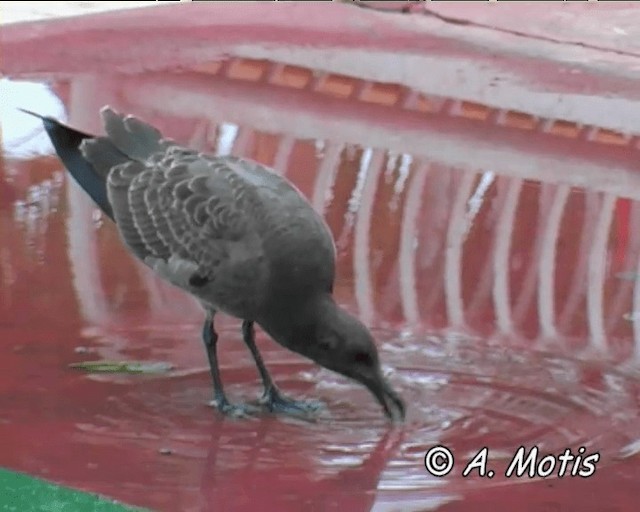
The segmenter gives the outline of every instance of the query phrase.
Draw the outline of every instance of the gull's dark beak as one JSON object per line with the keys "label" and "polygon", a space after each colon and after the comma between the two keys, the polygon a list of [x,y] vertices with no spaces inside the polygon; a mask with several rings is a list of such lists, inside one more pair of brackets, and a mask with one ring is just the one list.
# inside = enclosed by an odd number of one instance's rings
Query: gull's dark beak
{"label": "gull's dark beak", "polygon": [[379,372],[374,378],[362,378],[361,380],[364,384],[371,392],[382,406],[387,416],[394,422],[402,422],[405,418],[405,406],[402,400]]}

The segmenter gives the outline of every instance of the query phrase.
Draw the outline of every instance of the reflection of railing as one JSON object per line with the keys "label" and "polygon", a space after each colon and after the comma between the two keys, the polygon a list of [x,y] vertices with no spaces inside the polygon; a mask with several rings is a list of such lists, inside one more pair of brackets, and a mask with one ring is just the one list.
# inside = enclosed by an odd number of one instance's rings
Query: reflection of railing
{"label": "reflection of railing", "polygon": [[[465,110],[461,101],[439,101],[434,111],[410,110],[397,105],[389,106],[341,99],[318,94],[310,90],[300,90],[253,82],[233,80],[201,74],[163,75],[122,78],[120,85],[125,106],[147,112],[158,112],[158,104],[166,115],[190,119],[201,117],[204,110],[212,119],[222,119],[241,125],[249,120],[254,128],[270,133],[281,133],[286,125],[295,126],[298,138],[341,140],[350,143],[389,149],[399,153],[407,153],[465,170],[492,169],[501,174],[528,179],[542,179],[547,182],[581,186],[587,183],[596,190],[608,191],[621,197],[636,197],[640,182],[636,161],[632,159],[632,137],[620,135],[602,138],[602,144],[585,144],[585,138],[595,130],[566,130],[566,123],[541,122],[533,125],[534,129],[514,129],[500,120],[508,118],[507,113],[490,115],[484,121],[473,119],[475,110]],[[504,161],[519,161],[518,167],[502,165]],[[455,113],[468,112],[464,116]]]}
{"label": "reflection of railing", "polygon": [[[521,128],[509,127],[512,114],[442,99],[429,111],[419,112],[409,106],[421,104],[415,94],[404,94],[391,101],[392,87],[375,102],[362,101],[364,91],[376,90],[374,84],[331,82],[325,74],[301,90],[272,83],[284,67],[264,68],[255,80],[239,80],[237,75],[246,63],[232,61],[203,73],[117,77],[112,80],[74,82],[71,93],[71,121],[97,129],[95,112],[104,103],[145,116],[171,135],[177,120],[194,120],[191,142],[222,154],[231,153],[260,159],[289,176],[306,191],[318,210],[340,210],[354,222],[346,221],[342,236],[348,236],[353,268],[353,296],[364,321],[399,320],[414,326],[441,325],[547,338],[587,334],[593,346],[603,348],[612,336],[630,338],[632,326],[621,318],[639,299],[638,287],[613,278],[608,258],[616,205],[622,197],[637,199],[640,181],[636,163],[638,156],[629,136],[601,134],[599,144],[592,139],[603,130],[573,131],[566,123],[538,122],[524,128],[524,117],[518,117]],[[78,294],[90,294],[80,302],[94,305],[93,322],[105,314],[104,305],[89,284],[96,283],[94,258],[86,258],[93,236],[90,214],[73,206],[69,235],[83,246],[71,251],[77,276],[86,276],[77,283]],[[617,240],[626,256],[616,271],[635,271],[640,247],[631,229],[628,238]],[[395,192],[397,209],[389,208],[386,166],[399,174],[397,154],[405,155],[406,176]],[[292,155],[309,138],[323,147],[320,160],[306,161],[302,174]],[[334,195],[352,179],[337,169],[340,164],[359,174],[350,194],[356,210],[348,212],[349,204],[335,204]],[[373,234],[390,235],[383,221],[400,225],[398,241],[374,248]],[[345,150],[356,144],[365,147],[356,161],[345,164]],[[325,89],[331,83],[350,100],[327,96]],[[143,270],[150,296],[157,296],[156,282]],[[351,272],[341,258],[339,270],[347,277]],[[640,351],[640,336],[634,323],[636,346]],[[439,188],[441,195],[430,199],[429,191]],[[631,216],[637,216],[638,206],[632,201]],[[258,139],[265,152],[257,155]],[[150,306],[164,311],[161,301]],[[431,263],[424,267],[425,250]],[[384,257],[397,255],[396,264]],[[79,203],[74,191],[70,202]],[[541,188],[526,180],[542,182]],[[581,206],[575,199],[584,194]]]}
{"label": "reflection of railing", "polygon": [[[556,38],[552,28],[557,22],[544,7],[527,9],[528,21],[523,26],[520,13],[506,9],[497,17],[491,8],[466,9],[450,5],[428,7],[428,16],[390,15],[333,2],[327,5],[301,4],[270,5],[258,3],[241,10],[226,8],[225,4],[207,5],[196,3],[186,9],[174,4],[138,12],[117,12],[104,15],[4,27],[1,36],[5,51],[1,66],[4,74],[40,75],[54,71],[65,76],[111,72],[138,73],[149,70],[160,71],[201,67],[203,62],[226,54],[245,60],[234,59],[232,73],[252,79],[260,79],[260,63],[267,58],[294,70],[294,80],[308,79],[322,89],[326,82],[336,82],[336,92],[343,97],[350,94],[351,76],[364,80],[354,90],[367,93],[368,88],[407,87],[430,96],[453,97],[502,109],[525,112],[543,119],[560,117],[572,123],[601,127],[637,135],[640,131],[637,53],[635,39],[622,27],[628,23],[625,7],[594,11],[579,5],[571,6],[573,24],[564,26],[563,38]],[[72,57],[66,51],[70,45],[75,48]],[[326,76],[316,77],[316,69]]]}
{"label": "reflection of railing", "polygon": [[407,86],[377,81],[366,80],[342,74],[315,71],[303,66],[289,65],[274,61],[243,58],[234,58],[226,61],[218,61],[196,66],[194,70],[209,75],[231,80],[264,85],[272,85],[294,90],[304,90],[333,98],[348,99],[353,101],[426,113],[433,113],[445,110],[449,115],[494,123],[519,130],[538,130],[572,138],[578,137],[595,142],[620,145],[631,145],[633,141],[632,135],[596,126],[587,126],[581,123],[540,117],[512,109],[496,109],[480,103],[462,100],[456,101],[448,97],[424,93]]}

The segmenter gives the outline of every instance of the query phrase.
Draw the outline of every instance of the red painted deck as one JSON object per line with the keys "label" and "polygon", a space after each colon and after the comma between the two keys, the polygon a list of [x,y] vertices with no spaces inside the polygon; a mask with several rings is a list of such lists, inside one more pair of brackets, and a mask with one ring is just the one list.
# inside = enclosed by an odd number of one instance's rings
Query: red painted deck
{"label": "red painted deck", "polygon": [[[339,246],[337,297],[372,327],[392,380],[409,403],[408,423],[391,430],[366,391],[283,350],[260,334],[259,344],[276,379],[289,393],[320,398],[329,408],[312,424],[267,416],[247,421],[222,420],[206,404],[212,394],[199,337],[200,312],[191,300],[157,280],[125,252],[112,225],[93,218],[93,206],[65,179],[54,156],[23,157],[38,126],[13,110],[3,119],[4,145],[0,181],[0,465],[161,511],[299,510],[301,501],[311,510],[564,511],[636,511],[640,444],[640,195],[638,15],[625,2],[612,6],[470,6],[463,12],[449,4],[418,5],[411,14],[381,12],[344,5],[182,5],[2,27],[2,73],[14,79],[47,80],[73,125],[98,131],[98,108],[105,104],[145,117],[172,137],[195,146],[254,158],[289,176],[325,215]],[[566,448],[601,454],[592,477],[505,478],[502,473],[520,445],[560,456]],[[234,321],[226,318],[221,329],[223,376],[234,399],[255,398],[259,381]],[[165,361],[174,366],[170,373],[153,376],[86,375],[68,364],[92,359]],[[437,443],[451,447],[457,460],[453,473],[440,479],[426,473],[424,453]],[[48,94],[16,83],[9,104],[59,114],[56,104],[40,99]],[[460,477],[465,462],[486,445],[495,478]]]}

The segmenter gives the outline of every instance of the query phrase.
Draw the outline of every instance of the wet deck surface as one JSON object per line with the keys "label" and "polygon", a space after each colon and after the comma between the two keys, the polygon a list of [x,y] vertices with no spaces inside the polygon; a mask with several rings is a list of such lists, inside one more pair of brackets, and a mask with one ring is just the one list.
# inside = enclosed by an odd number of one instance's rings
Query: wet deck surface
{"label": "wet deck surface", "polygon": [[[272,61],[253,79],[260,64],[230,58],[202,64],[197,71],[167,70],[151,74],[62,76],[51,72],[48,87],[4,82],[13,104],[66,118],[84,129],[99,130],[97,109],[104,104],[143,116],[176,140],[221,154],[232,153],[264,162],[291,179],[325,215],[338,244],[337,298],[372,327],[391,380],[408,402],[408,424],[392,430],[366,391],[283,350],[259,332],[258,344],[276,380],[289,394],[317,398],[327,405],[313,422],[266,416],[240,421],[222,418],[206,404],[213,394],[199,335],[202,314],[194,302],[155,278],[123,250],[115,230],[67,179],[56,157],[31,153],[49,151],[38,123],[17,112],[3,112],[4,151],[0,169],[0,465],[133,504],[164,511],[251,510],[299,510],[302,503],[311,510],[428,510],[633,511],[640,474],[640,331],[636,319],[640,306],[640,168],[635,133],[609,134],[596,128],[586,137],[572,121],[526,124],[531,118],[476,110],[451,98],[439,102],[414,99],[413,106],[391,99],[394,89],[380,89],[354,74],[348,95],[343,81],[321,80],[309,87],[292,85],[293,74],[277,86]],[[548,478],[505,478],[503,472],[520,446],[540,448],[541,454],[601,454],[593,477],[558,476],[559,464]],[[237,400],[255,400],[261,386],[235,320],[225,319],[220,323],[221,363],[229,395]],[[68,365],[91,360],[137,360],[170,365],[167,372],[138,375],[89,374]],[[457,462],[451,474],[438,479],[425,471],[425,452],[438,443],[452,448]],[[460,476],[466,462],[486,445],[495,477]]]}

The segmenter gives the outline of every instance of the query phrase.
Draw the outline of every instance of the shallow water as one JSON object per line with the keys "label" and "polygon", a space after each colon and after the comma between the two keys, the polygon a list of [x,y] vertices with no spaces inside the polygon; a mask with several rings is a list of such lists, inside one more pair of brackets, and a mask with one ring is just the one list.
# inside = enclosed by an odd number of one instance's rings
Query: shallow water
{"label": "shallow water", "polygon": [[[526,501],[529,510],[633,510],[640,473],[640,334],[633,314],[639,307],[640,205],[633,189],[616,195],[598,167],[621,158],[619,148],[586,141],[566,141],[598,156],[590,175],[563,174],[562,140],[559,153],[544,153],[532,163],[511,147],[502,128],[459,120],[466,134],[494,132],[496,143],[484,147],[501,168],[474,167],[475,153],[466,154],[448,116],[442,116],[442,143],[451,147],[430,159],[419,145],[421,125],[408,113],[407,132],[399,121],[394,132],[367,131],[367,123],[386,122],[386,108],[400,119],[405,113],[380,106],[344,113],[313,111],[325,103],[313,93],[293,104],[275,102],[262,109],[254,105],[282,92],[259,84],[229,99],[230,90],[247,86],[218,76],[201,109],[202,86],[211,76],[166,75],[59,79],[35,92],[22,82],[3,82],[15,105],[62,116],[83,129],[99,130],[97,109],[106,103],[144,117],[175,139],[221,154],[243,155],[270,165],[293,181],[324,214],[336,238],[338,257],[338,300],[372,326],[389,378],[408,403],[407,424],[391,429],[367,391],[280,348],[260,333],[258,342],[278,384],[290,394],[320,399],[327,406],[311,421],[263,415],[249,420],[223,419],[207,406],[212,391],[199,336],[201,313],[194,301],[160,282],[125,252],[112,225],[103,219],[64,174],[57,158],[30,154],[49,151],[37,123],[6,107],[3,111],[4,156],[0,170],[0,411],[0,465],[159,510],[254,510],[257,502],[266,510],[299,510],[301,501],[311,510],[510,510]],[[591,478],[551,475],[546,478],[504,478],[504,471],[519,447],[539,447],[541,454],[601,454]],[[233,400],[254,400],[260,392],[259,381],[234,320],[220,319],[222,378]],[[87,374],[69,367],[70,363],[101,359],[170,363],[170,371],[156,375]],[[441,479],[425,471],[425,453],[433,446],[446,445],[456,456],[455,470]],[[496,477],[460,476],[465,464],[485,446]]]}

